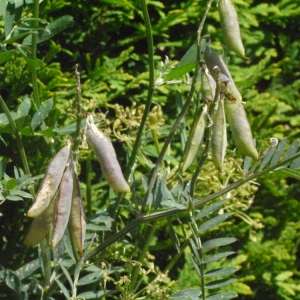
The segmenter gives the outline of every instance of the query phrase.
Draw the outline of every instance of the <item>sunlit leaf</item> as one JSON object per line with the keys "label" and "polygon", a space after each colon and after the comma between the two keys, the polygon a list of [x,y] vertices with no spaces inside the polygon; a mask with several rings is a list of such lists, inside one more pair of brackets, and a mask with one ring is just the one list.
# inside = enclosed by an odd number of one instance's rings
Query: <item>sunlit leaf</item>
{"label": "sunlit leaf", "polygon": [[[299,140],[295,140],[291,145],[287,151],[283,159],[284,160],[289,158],[295,154],[297,153],[299,146]],[[283,166],[287,167],[289,167],[287,166],[291,163],[288,163]]]}
{"label": "sunlit leaf", "polygon": [[6,189],[9,191],[14,189],[18,184],[17,180],[13,178],[9,179],[6,183]]}
{"label": "sunlit leaf", "polygon": [[[41,30],[38,31],[38,43],[42,42],[49,39],[55,35],[66,29],[68,27],[73,23],[73,17],[68,15],[59,18],[45,27],[45,29]],[[23,44],[27,45],[31,45],[32,40],[32,36],[28,36],[28,37],[24,39]]]}
{"label": "sunlit leaf", "polygon": [[77,299],[100,299],[100,297],[106,297],[114,294],[118,292],[115,290],[107,290],[105,291],[98,291],[96,292],[92,291],[84,292],[80,294],[77,295]]}
{"label": "sunlit leaf", "polygon": [[0,64],[1,64],[5,62],[11,58],[14,52],[13,50],[8,50],[4,52],[0,52]]}
{"label": "sunlit leaf", "polygon": [[233,293],[221,293],[217,294],[211,295],[207,297],[206,296],[206,300],[221,300],[232,299],[237,297],[237,294]]}
{"label": "sunlit leaf", "polygon": [[228,279],[226,279],[214,281],[207,284],[205,286],[206,289],[213,289],[222,287],[230,284],[236,281],[236,279],[232,278]]}
{"label": "sunlit leaf", "polygon": [[53,279],[55,280],[59,287],[62,292],[66,298],[67,299],[71,299],[70,295],[68,290],[58,278]]}
{"label": "sunlit leaf", "polygon": [[192,289],[192,288],[190,289],[185,289],[177,292],[171,295],[171,299],[174,300],[198,300],[202,293],[201,290],[197,289]]}
{"label": "sunlit leaf", "polygon": [[233,215],[233,212],[229,212],[222,214],[215,217],[207,221],[200,225],[199,230],[199,232],[203,232],[212,228],[218,225],[224,221],[228,218]]}
{"label": "sunlit leaf", "polygon": [[101,272],[94,272],[96,273],[91,273],[87,275],[86,275],[79,279],[78,284],[79,286],[84,285],[85,285],[100,281],[102,279],[103,275],[103,273]]}
{"label": "sunlit leaf", "polygon": [[272,166],[278,163],[279,160],[285,148],[287,142],[287,138],[286,137],[280,141],[274,154],[271,161],[270,166]]}
{"label": "sunlit leaf", "polygon": [[223,276],[231,275],[237,271],[237,269],[232,267],[227,267],[229,268],[224,268],[216,269],[208,271],[204,274],[204,277],[208,277]]}
{"label": "sunlit leaf", "polygon": [[227,252],[223,252],[212,255],[207,258],[206,257],[203,261],[204,264],[207,264],[211,262],[217,261],[221,259],[230,255],[235,254],[235,252],[231,251],[225,251]]}
{"label": "sunlit leaf", "polygon": [[211,204],[207,206],[198,212],[196,216],[196,220],[200,220],[202,218],[206,217],[210,214],[220,209],[222,206],[227,200],[228,199],[225,199]]}
{"label": "sunlit leaf", "polygon": [[238,240],[237,239],[232,237],[228,237],[224,238],[218,238],[207,241],[202,244],[203,249],[209,249],[222,246],[228,245],[233,243]]}
{"label": "sunlit leaf", "polygon": [[37,270],[40,266],[40,260],[38,259],[36,259],[26,264],[19,268],[16,272],[21,280],[26,278],[28,277]]}
{"label": "sunlit leaf", "polygon": [[35,130],[44,120],[47,117],[53,106],[53,100],[51,99],[49,99],[45,101],[36,112],[33,117],[30,124],[32,129]]}

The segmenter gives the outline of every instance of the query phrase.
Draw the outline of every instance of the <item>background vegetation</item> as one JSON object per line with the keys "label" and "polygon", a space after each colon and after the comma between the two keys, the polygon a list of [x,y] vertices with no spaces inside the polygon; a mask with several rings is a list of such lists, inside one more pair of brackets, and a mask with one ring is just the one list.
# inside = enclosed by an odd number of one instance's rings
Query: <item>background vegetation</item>
{"label": "background vegetation", "polygon": [[[24,144],[31,176],[43,174],[50,159],[63,145],[67,135],[73,135],[75,130],[77,100],[74,74],[75,63],[80,65],[83,112],[94,112],[101,127],[113,140],[123,169],[129,174],[134,194],[123,196],[116,218],[114,210],[119,200],[101,178],[99,165],[90,150],[80,150],[80,182],[85,201],[88,224],[87,247],[96,232],[96,241],[89,247],[93,249],[137,217],[148,183],[149,177],[165,140],[182,107],[189,89],[187,76],[182,77],[178,83],[162,85],[156,88],[135,165],[130,171],[126,169],[145,107],[148,91],[148,55],[145,26],[140,1],[98,1],[93,3],[86,1],[41,1],[39,17],[50,23],[62,19],[61,31],[37,45],[36,59],[30,48],[29,35],[33,22],[34,3],[30,1],[2,1],[0,5],[0,92],[13,116]],[[294,172],[292,179],[279,171],[260,176],[255,183],[249,182],[224,196],[229,199],[222,209],[235,214],[218,226],[200,236],[203,241],[225,236],[238,238],[237,242],[226,247],[226,251],[235,251],[237,255],[213,263],[214,268],[235,267],[237,281],[222,290],[237,293],[239,299],[300,299],[299,174]],[[243,100],[260,153],[267,149],[271,136],[286,141],[288,146],[300,136],[299,96],[300,82],[299,60],[300,42],[298,38],[300,6],[293,0],[270,1],[234,0],[238,12],[242,36],[249,61],[225,52],[230,70],[243,96]],[[191,229],[188,225],[191,221],[186,214],[139,225],[112,245],[85,262],[79,279],[78,294],[93,291],[95,297],[85,294],[85,299],[98,299],[102,294],[109,299],[134,299],[141,297],[148,299],[166,299],[176,291],[189,288],[200,289],[199,277],[190,258],[192,250],[188,247]],[[0,113],[1,155],[0,176],[1,182],[0,299],[38,299],[45,271],[41,266],[40,247],[29,248],[22,245],[31,222],[25,215],[32,202],[27,186],[39,178],[26,177],[14,135],[5,113]],[[206,9],[206,1],[147,1],[154,43],[155,79],[166,68],[176,64],[196,40],[199,23]],[[193,102],[182,124],[181,130],[177,131],[163,161],[163,170],[155,190],[150,196],[149,213],[158,205],[158,190],[168,187],[175,199],[191,179],[196,166],[181,174],[176,173],[195,110]],[[242,177],[243,162],[230,139],[224,171],[220,173],[215,169],[209,156],[204,165],[196,185],[195,198],[200,199],[224,188]],[[223,47],[216,0],[213,2],[203,29],[203,34],[210,34],[215,49],[222,53]],[[51,268],[59,275],[72,264],[73,252],[61,246],[54,253]],[[33,128],[32,119],[38,108],[35,103],[45,106],[48,111],[43,123]],[[66,297],[56,289],[53,298],[58,299]],[[38,95],[35,84],[33,69],[37,70]],[[65,284],[67,290],[72,290],[72,281]],[[100,274],[94,281],[90,274]],[[86,285],[84,275],[90,276]],[[166,57],[172,62],[165,65]],[[11,41],[7,38],[12,30]],[[26,180],[27,185],[19,185]]]}

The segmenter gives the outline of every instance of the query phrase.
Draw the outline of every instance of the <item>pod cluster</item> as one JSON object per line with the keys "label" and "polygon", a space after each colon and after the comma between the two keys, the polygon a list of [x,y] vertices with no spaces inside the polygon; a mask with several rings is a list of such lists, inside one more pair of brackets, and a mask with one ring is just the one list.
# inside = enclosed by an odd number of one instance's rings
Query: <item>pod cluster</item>
{"label": "pod cluster", "polygon": [[[185,171],[193,161],[202,143],[204,133],[206,127],[211,125],[211,139],[210,144],[212,159],[215,166],[221,172],[226,152],[227,144],[227,124],[228,122],[234,140],[238,150],[243,156],[249,156],[256,160],[259,156],[256,149],[250,125],[244,108],[242,104],[242,96],[237,88],[227,67],[223,60],[218,53],[209,47],[206,47],[203,54],[205,62],[202,66],[201,71],[201,81],[202,97],[205,101],[204,108],[201,114],[196,118],[189,136],[187,142],[183,157],[182,171]],[[218,94],[216,95],[217,85],[218,87]],[[209,125],[205,123],[209,119]]]}
{"label": "pod cluster", "polygon": [[68,143],[57,153],[48,166],[40,188],[37,194],[35,201],[29,210],[27,216],[34,218],[29,231],[24,241],[24,244],[30,246],[40,243],[46,236],[51,231],[51,247],[54,248],[61,239],[68,225],[71,237],[80,254],[83,253],[86,224],[82,198],[80,193],[79,184],[71,154],[70,147],[71,142],[68,139]]}

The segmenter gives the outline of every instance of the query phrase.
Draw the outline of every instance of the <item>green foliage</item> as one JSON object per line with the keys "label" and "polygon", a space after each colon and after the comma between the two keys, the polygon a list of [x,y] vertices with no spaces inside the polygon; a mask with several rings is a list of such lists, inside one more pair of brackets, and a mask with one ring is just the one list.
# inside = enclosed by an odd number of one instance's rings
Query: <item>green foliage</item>
{"label": "green foliage", "polygon": [[[214,168],[208,146],[211,132],[207,129],[195,161],[182,173],[180,166],[190,130],[203,108],[200,79],[195,68],[199,53],[196,41],[198,25],[205,14],[207,2],[200,0],[180,2],[168,1],[147,1],[155,49],[149,48],[144,1],[101,1],[96,5],[83,1],[41,1],[37,15],[36,1],[0,1],[0,89],[2,110],[0,114],[0,204],[1,214],[0,298],[23,299],[98,299],[102,297],[112,299],[233,299],[237,293],[239,299],[275,299],[299,299],[299,208],[298,181],[300,177],[299,138],[299,41],[295,39],[299,26],[299,6],[292,0],[269,1],[234,0],[248,61],[232,54],[223,46],[216,0],[212,2],[201,35],[210,35],[214,49],[222,54],[241,93],[261,157],[256,163],[247,156],[243,162],[230,137],[222,174]],[[53,252],[45,239],[37,248],[24,247],[23,242],[30,225],[26,213],[31,204],[49,161],[61,147],[68,134],[74,139],[74,150],[77,156],[78,120],[83,129],[85,112],[93,112],[98,125],[113,141],[120,163],[131,186],[132,194],[116,195],[101,177],[101,170],[93,153],[80,147],[78,164],[79,178],[87,215],[87,231],[84,254],[79,258],[67,231]],[[72,73],[77,63],[80,69],[82,84],[78,85]],[[82,103],[83,115],[78,114],[78,101]],[[147,72],[152,63],[155,67],[154,74]],[[204,49],[205,40],[201,40],[200,50]]]}

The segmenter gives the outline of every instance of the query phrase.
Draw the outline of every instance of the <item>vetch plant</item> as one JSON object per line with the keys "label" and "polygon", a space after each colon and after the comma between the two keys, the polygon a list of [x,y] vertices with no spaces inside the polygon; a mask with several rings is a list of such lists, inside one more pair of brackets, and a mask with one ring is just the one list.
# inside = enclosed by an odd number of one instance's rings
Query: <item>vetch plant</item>
{"label": "vetch plant", "polygon": [[[214,27],[210,22],[212,0],[201,6],[202,19],[189,49],[176,66],[167,59],[159,75],[154,68],[159,51],[168,51],[165,40],[154,48],[153,33],[167,39],[165,26],[188,26],[193,19],[191,9],[178,9],[152,27],[146,1],[140,0],[138,5],[121,2],[113,9],[95,10],[91,16],[87,32],[80,30],[80,41],[100,26],[104,37],[108,23],[112,32],[119,34],[118,43],[124,48],[116,57],[112,58],[104,51],[98,56],[98,47],[114,47],[113,55],[119,50],[111,36],[108,44],[103,39],[94,52],[86,42],[83,49],[62,50],[66,56],[84,52],[84,60],[77,56],[83,67],[82,73],[85,83],[81,85],[78,64],[75,69],[76,95],[70,87],[72,79],[59,72],[59,64],[48,64],[60,47],[68,47],[74,38],[73,31],[62,44],[60,39],[50,41],[49,48],[38,53],[36,47],[70,25],[72,17],[66,16],[50,22],[41,19],[39,15],[39,1],[34,1],[34,7],[20,6],[29,10],[33,7],[33,18],[20,18],[19,4],[7,2],[0,9],[5,11],[5,34],[0,60],[11,64],[11,56],[21,53],[29,67],[27,79],[31,84],[26,90],[27,94],[17,99],[16,93],[4,93],[6,102],[0,96],[0,103],[4,113],[0,115],[1,140],[10,145],[17,144],[18,151],[0,160],[0,185],[2,205],[10,204],[16,210],[11,215],[13,219],[12,238],[8,238],[8,223],[3,229],[3,240],[11,251],[24,251],[23,260],[11,259],[12,267],[0,266],[0,297],[26,299],[121,299],[230,299],[252,293],[248,277],[260,276],[272,282],[271,274],[252,274],[254,267],[265,264],[251,254],[259,251],[253,241],[250,253],[242,254],[249,245],[246,236],[251,229],[249,236],[264,246],[261,229],[281,221],[274,217],[264,218],[255,200],[255,209],[248,214],[257,190],[255,179],[274,175],[281,185],[281,178],[290,177],[299,180],[300,156],[298,140],[287,146],[287,139],[272,138],[270,146],[264,151],[265,141],[261,139],[261,133],[253,130],[257,143],[253,139],[249,106],[244,108],[242,100],[247,98],[243,84],[235,80],[237,71],[230,73],[231,67],[219,49],[203,31]],[[220,0],[218,6],[221,21],[218,25],[227,49],[245,57],[237,15],[231,2]],[[113,22],[115,15],[128,25],[146,34],[148,56],[142,55],[131,41],[143,42],[143,35],[129,36],[124,32],[113,31],[120,22]],[[111,140],[93,123],[100,114],[105,115],[106,127],[111,129]],[[275,281],[278,286],[287,286],[285,281],[297,276],[282,272]],[[157,10],[159,16],[166,16],[159,1],[150,9]],[[45,175],[35,196],[35,182],[45,170]],[[81,146],[85,137],[92,151],[82,151]],[[236,153],[227,144],[231,145],[229,127],[237,149]],[[90,15],[89,6],[81,5],[82,15]],[[20,202],[24,198],[35,200],[27,214],[28,202]],[[50,100],[46,94],[59,86],[59,95],[54,93]],[[66,136],[72,136],[65,146],[58,145]],[[143,17],[144,22],[135,21],[135,13]],[[10,175],[10,167],[13,162],[15,179]],[[246,269],[248,273],[246,279],[239,275]],[[182,279],[187,265],[188,280]],[[22,247],[18,240],[23,240],[25,245],[38,247]],[[35,153],[31,152],[32,144],[37,145]],[[53,10],[65,5],[56,3]],[[44,52],[48,53],[41,59],[36,58]],[[297,286],[288,285],[293,293]],[[290,199],[287,208],[296,202]],[[50,164],[38,164],[49,159]],[[94,161],[94,153],[101,165]],[[99,173],[106,179],[99,181]],[[18,218],[18,210],[25,218]],[[144,73],[145,62],[149,69]],[[177,52],[173,50],[172,61]],[[22,34],[22,25],[27,26]],[[16,167],[21,162],[23,169]],[[281,245],[289,244],[284,240]]]}

